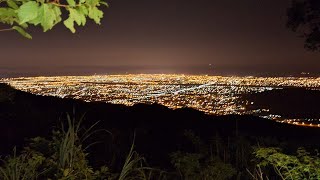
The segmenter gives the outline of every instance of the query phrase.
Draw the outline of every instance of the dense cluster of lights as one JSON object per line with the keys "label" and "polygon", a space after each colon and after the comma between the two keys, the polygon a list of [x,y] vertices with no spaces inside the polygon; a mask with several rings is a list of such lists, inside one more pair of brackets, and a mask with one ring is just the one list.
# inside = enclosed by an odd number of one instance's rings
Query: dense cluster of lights
{"label": "dense cluster of lights", "polygon": [[83,76],[67,76],[45,77],[27,77],[3,79],[1,81],[7,83],[20,90],[36,94],[43,95],[73,98],[88,101],[101,101],[118,104],[133,105],[137,103],[158,103],[174,109],[184,107],[191,107],[209,114],[223,115],[232,114],[259,114],[259,112],[268,112],[268,110],[262,110],[246,111],[246,106],[247,102],[241,100],[241,95],[253,92],[261,92],[271,90],[276,88],[293,87],[301,87],[315,89],[320,88],[320,78],[302,77],[230,77],[198,75],[154,74],[137,74],[133,75],[105,75]]}

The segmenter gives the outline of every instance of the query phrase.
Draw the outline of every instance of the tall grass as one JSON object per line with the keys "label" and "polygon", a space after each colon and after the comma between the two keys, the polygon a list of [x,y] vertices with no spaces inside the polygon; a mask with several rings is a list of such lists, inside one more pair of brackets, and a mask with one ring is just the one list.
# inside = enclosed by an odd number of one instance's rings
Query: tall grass
{"label": "tall grass", "polygon": [[23,180],[29,178],[24,172],[22,172],[24,169],[19,168],[28,166],[26,165],[24,159],[26,158],[21,158],[16,156],[16,148],[14,148],[14,150],[13,157],[12,157],[6,161],[2,160],[3,164],[3,167],[0,167],[0,175],[1,179],[6,180]]}
{"label": "tall grass", "polygon": [[[92,168],[89,165],[87,159],[87,154],[85,150],[92,145],[99,142],[94,142],[83,148],[83,143],[92,135],[100,131],[109,132],[105,130],[93,130],[98,123],[97,121],[87,129],[82,128],[82,123],[86,114],[82,115],[79,120],[76,118],[74,109],[73,116],[67,114],[65,123],[62,122],[60,130],[53,131],[52,139],[39,138],[41,137],[31,139],[31,142],[18,156],[15,148],[13,155],[6,158],[0,162],[0,180],[27,180],[44,179],[42,178],[51,179],[95,179],[96,173],[101,174],[101,172],[94,172]],[[45,152],[37,147],[39,146],[46,147],[50,151]],[[38,139],[45,140],[40,142]]]}
{"label": "tall grass", "polygon": [[132,145],[131,144],[130,150],[127,156],[122,169],[119,176],[118,180],[144,180],[157,179],[161,180],[162,179],[166,179],[166,175],[167,173],[158,169],[145,166],[146,162],[145,158],[144,158],[137,153],[134,149],[135,140],[136,136],[136,133],[134,133]]}
{"label": "tall grass", "polygon": [[[137,180],[166,179],[167,173],[158,169],[148,167],[145,159],[134,150],[135,145],[136,133],[134,133],[133,140],[128,154],[124,162],[121,172],[117,173],[111,173],[105,165],[99,170],[94,171],[87,161],[87,156],[86,149],[99,142],[96,141],[84,147],[83,146],[84,142],[88,140],[92,135],[101,131],[111,133],[106,130],[94,130],[96,125],[100,122],[96,122],[87,129],[83,129],[82,122],[84,121],[85,113],[78,120],[75,115],[75,111],[73,111],[73,115],[67,114],[66,117],[66,121],[61,123],[61,127],[58,131],[53,131],[53,135],[51,139],[41,138],[39,137],[31,139],[31,142],[18,156],[15,148],[14,151],[13,156],[9,156],[0,162],[0,180],[27,180],[48,179],[71,180],[75,180],[79,179],[84,180],[106,179],[115,180]],[[48,149],[46,153],[44,149]]]}
{"label": "tall grass", "polygon": [[87,179],[93,175],[93,170],[88,164],[86,159],[87,153],[85,153],[86,149],[95,144],[100,142],[96,141],[83,148],[83,143],[92,135],[101,131],[110,133],[109,131],[100,129],[98,130],[93,130],[94,128],[99,122],[97,122],[92,125],[87,129],[82,129],[82,123],[86,114],[82,115],[79,120],[76,120],[75,111],[73,111],[73,115],[71,118],[70,114],[67,114],[67,126],[66,128],[62,122],[61,128],[62,132],[61,141],[58,147],[58,169],[62,170],[63,176],[68,177],[68,176],[75,177],[79,177]]}
{"label": "tall grass", "polygon": [[2,165],[0,168],[0,179],[3,180],[34,180],[38,178],[38,176],[45,172],[46,171],[41,171],[39,168],[42,163],[43,163],[44,159],[45,158],[40,155],[32,154],[26,154],[18,155],[17,157],[16,148],[14,148],[13,151],[13,156],[9,156],[4,160],[0,160],[2,161]]}

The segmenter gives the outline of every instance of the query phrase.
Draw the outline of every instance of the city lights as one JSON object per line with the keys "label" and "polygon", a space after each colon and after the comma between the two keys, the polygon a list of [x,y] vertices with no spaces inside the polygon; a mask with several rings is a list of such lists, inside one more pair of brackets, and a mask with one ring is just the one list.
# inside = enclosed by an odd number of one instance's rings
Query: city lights
{"label": "city lights", "polygon": [[[306,77],[230,77],[200,75],[154,74],[133,74],[131,75],[104,75],[82,76],[67,76],[45,77],[27,77],[2,79],[1,81],[10,84],[15,88],[24,91],[39,95],[52,96],[57,96],[63,98],[69,98],[80,99],[89,102],[96,101],[100,101],[117,104],[124,104],[130,106],[139,103],[145,103],[149,104],[156,103],[175,109],[185,107],[190,107],[209,114],[219,115],[240,114],[238,115],[250,114],[258,115],[269,111],[268,109],[246,110],[246,104],[255,102],[246,102],[240,99],[242,95],[250,93],[261,92],[289,87],[298,87],[314,89],[320,89],[320,78]],[[283,119],[278,115],[269,115],[263,117],[283,122],[294,124],[299,124],[299,120]],[[318,127],[318,123],[311,126]]]}

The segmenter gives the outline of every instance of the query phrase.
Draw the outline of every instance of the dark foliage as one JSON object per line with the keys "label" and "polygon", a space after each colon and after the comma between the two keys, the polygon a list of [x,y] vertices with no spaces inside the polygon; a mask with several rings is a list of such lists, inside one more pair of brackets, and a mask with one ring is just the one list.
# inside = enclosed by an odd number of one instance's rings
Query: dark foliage
{"label": "dark foliage", "polygon": [[320,1],[318,0],[293,0],[292,2],[292,6],[288,9],[287,14],[288,18],[287,25],[288,28],[295,32],[299,32],[300,36],[304,38],[305,38],[305,47],[309,50],[315,51],[319,51],[320,49]]}

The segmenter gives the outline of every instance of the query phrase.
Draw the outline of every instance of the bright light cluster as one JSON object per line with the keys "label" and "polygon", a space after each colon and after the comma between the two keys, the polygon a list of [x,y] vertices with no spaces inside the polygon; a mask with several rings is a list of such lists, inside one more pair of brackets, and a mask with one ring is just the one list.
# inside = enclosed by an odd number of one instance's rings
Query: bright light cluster
{"label": "bright light cluster", "polygon": [[236,114],[258,114],[254,111],[261,111],[266,112],[269,110],[263,110],[247,111],[245,107],[247,103],[240,99],[241,95],[253,92],[261,92],[271,90],[276,88],[293,87],[301,87],[315,89],[320,89],[320,78],[304,77],[228,77],[217,76],[197,75],[166,74],[131,74],[127,75],[104,75],[82,76],[67,76],[45,77],[27,77],[4,79],[0,81],[7,83],[20,90],[40,95],[54,96],[81,99],[89,102],[94,101],[102,101],[117,104],[133,105],[137,103],[156,103],[161,104],[173,109],[185,107],[191,107],[209,114],[221,115]]}

